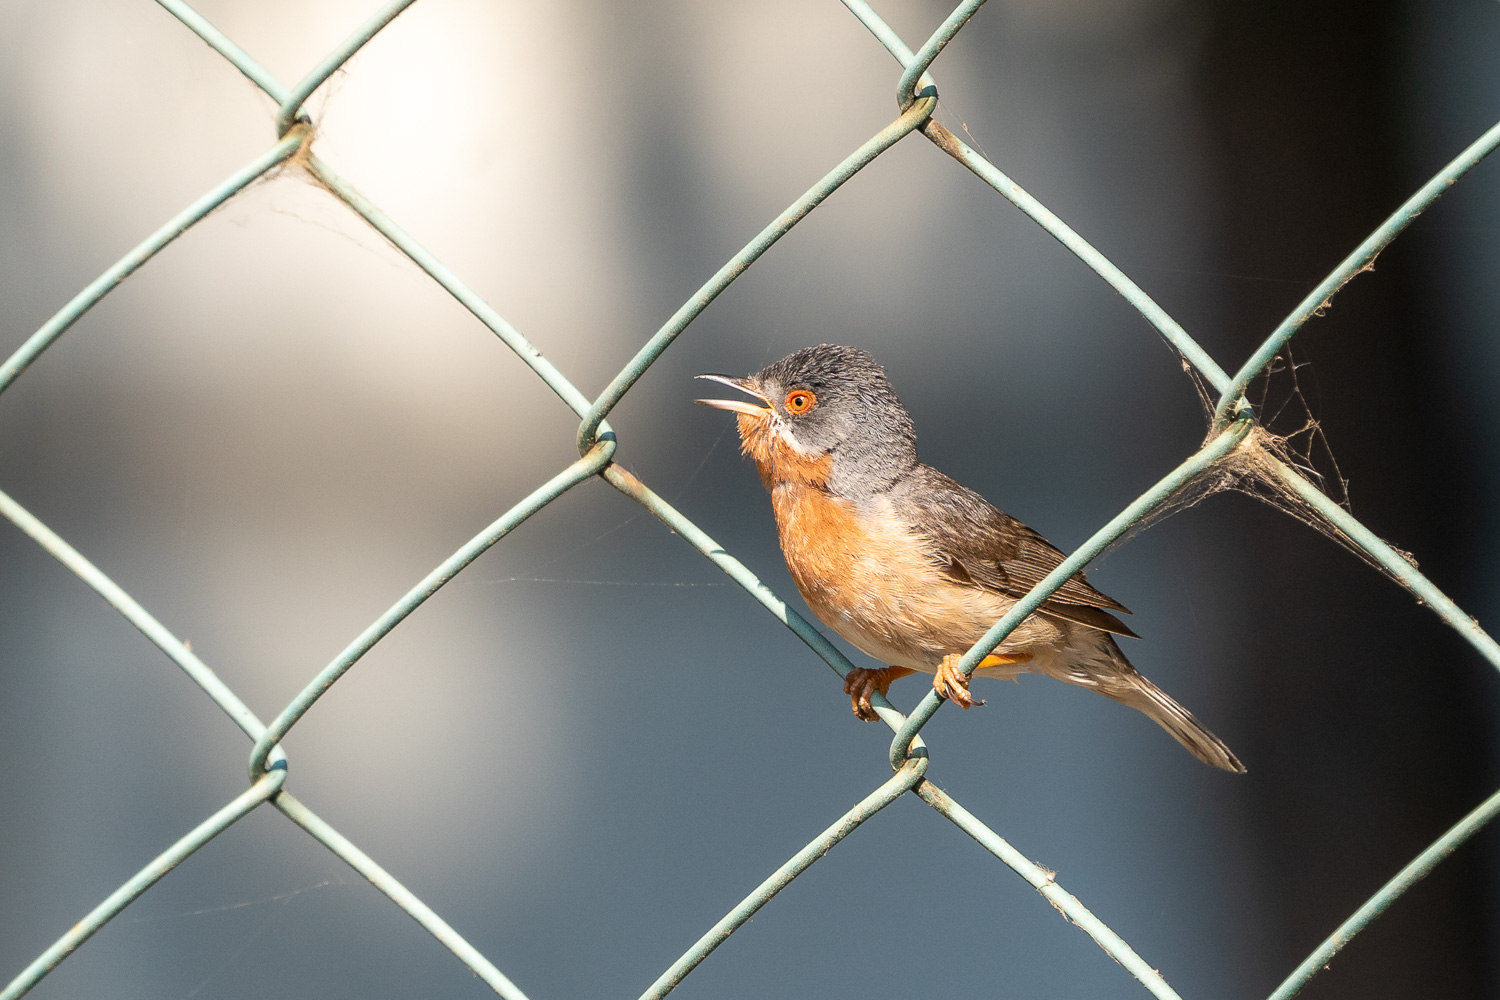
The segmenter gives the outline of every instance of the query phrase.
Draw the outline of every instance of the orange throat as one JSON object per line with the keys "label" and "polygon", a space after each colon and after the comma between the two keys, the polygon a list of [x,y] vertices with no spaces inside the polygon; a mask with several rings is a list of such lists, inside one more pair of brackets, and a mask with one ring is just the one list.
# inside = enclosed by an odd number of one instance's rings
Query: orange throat
{"label": "orange throat", "polygon": [[767,489],[772,491],[777,484],[793,484],[820,488],[825,486],[831,473],[832,455],[810,456],[799,452],[780,435],[775,432],[770,415],[757,416],[741,413],[737,417],[742,453],[752,458]]}

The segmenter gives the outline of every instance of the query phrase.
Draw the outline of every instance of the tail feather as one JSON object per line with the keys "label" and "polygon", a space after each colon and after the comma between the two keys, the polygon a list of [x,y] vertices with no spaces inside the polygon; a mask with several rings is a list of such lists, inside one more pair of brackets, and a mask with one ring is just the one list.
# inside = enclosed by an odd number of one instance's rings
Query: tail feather
{"label": "tail feather", "polygon": [[1236,773],[1244,773],[1246,768],[1224,742],[1207,729],[1186,709],[1142,675],[1132,669],[1128,675],[1129,685],[1101,687],[1100,691],[1115,700],[1139,710],[1156,722],[1197,758],[1217,768]]}

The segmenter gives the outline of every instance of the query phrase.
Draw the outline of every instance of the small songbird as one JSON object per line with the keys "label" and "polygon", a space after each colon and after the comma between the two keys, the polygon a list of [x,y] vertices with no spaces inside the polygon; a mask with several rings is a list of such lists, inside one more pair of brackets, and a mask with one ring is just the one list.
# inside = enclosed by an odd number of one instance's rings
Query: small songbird
{"label": "small songbird", "polygon": [[[966,709],[976,703],[957,668],[961,656],[1027,592],[1060,564],[1065,556],[1037,533],[918,458],[913,424],[882,367],[865,350],[823,344],[795,352],[752,376],[700,375],[742,390],[760,402],[700,398],[699,403],[736,413],[743,453],[752,457],[771,498],[782,550],[793,580],[813,613],[851,643],[888,667],[855,669],[844,682],[857,717],[875,721],[872,693],[884,695],[893,681],[916,671],[933,673],[936,693]],[[1098,692],[1146,714],[1198,758],[1225,771],[1244,772],[1244,767],[1226,745],[1131,665],[1112,636],[1138,637],[1111,612],[1130,613],[1121,604],[1090,586],[1080,571],[981,661],[975,675],[1014,678],[1022,672],[1039,673]]]}

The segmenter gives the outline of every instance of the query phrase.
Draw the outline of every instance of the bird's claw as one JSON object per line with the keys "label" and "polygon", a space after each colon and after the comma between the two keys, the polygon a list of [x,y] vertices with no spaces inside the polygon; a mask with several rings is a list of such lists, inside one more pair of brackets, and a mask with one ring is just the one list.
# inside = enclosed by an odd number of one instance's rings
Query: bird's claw
{"label": "bird's claw", "polygon": [[933,684],[934,690],[939,696],[952,702],[966,710],[971,707],[985,704],[984,699],[975,699],[969,689],[969,679],[957,667],[961,657],[954,655],[949,655],[943,659],[934,675]]}
{"label": "bird's claw", "polygon": [[851,707],[855,716],[864,721],[878,721],[878,716],[871,703],[871,697],[875,692],[884,693],[881,683],[883,671],[877,669],[857,668],[846,676],[843,691],[851,697]]}
{"label": "bird's claw", "polygon": [[884,696],[894,680],[912,673],[910,668],[894,666],[875,669],[865,668],[855,668],[845,677],[844,690],[851,698],[851,708],[856,717],[864,721],[878,721],[879,717],[872,704],[871,698],[876,694]]}

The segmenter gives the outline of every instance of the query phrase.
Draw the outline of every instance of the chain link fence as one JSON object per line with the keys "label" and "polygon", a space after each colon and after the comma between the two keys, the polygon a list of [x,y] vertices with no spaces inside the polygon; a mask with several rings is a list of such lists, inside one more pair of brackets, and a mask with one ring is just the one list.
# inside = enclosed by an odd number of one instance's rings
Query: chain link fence
{"label": "chain link fence", "polygon": [[[155,254],[257,180],[281,168],[303,170],[395,246],[505,343],[578,418],[578,457],[432,570],[346,647],[269,723],[262,721],[190,648],[86,557],[2,492],[0,512],[108,602],[186,673],[252,741],[247,787],[122,884],[0,990],[0,1000],[19,998],[182,861],[251,812],[267,804],[342,859],[431,934],[499,995],[518,1000],[527,995],[446,921],[288,790],[288,759],[279,745],[321,696],[413,611],[529,517],[577,485],[597,476],[642,505],[744,589],[842,677],[854,667],[835,646],[699,527],[613,460],[618,441],[606,418],[648,369],[730,284],[845,182],[897,143],[919,136],[965,167],[1063,244],[1133,306],[1178,354],[1188,375],[1212,394],[1212,420],[1203,445],[1103,527],[999,621],[961,661],[966,673],[1071,576],[1112,546],[1215,476],[1254,484],[1356,551],[1415,596],[1500,670],[1500,646],[1410,562],[1322,492],[1261,427],[1246,394],[1297,334],[1421,212],[1500,143],[1500,124],[1483,134],[1410,197],[1307,296],[1233,373],[1223,368],[1135,283],[1046,207],[933,118],[940,92],[929,70],[984,0],[964,0],[915,51],[863,0],[843,0],[847,9],[901,65],[895,92],[898,115],[781,213],[684,303],[596,398],[584,394],[488,303],[312,152],[317,129],[302,107],[362,46],[399,16],[414,0],[388,2],[294,86],[287,87],[182,0],[157,2],[276,102],[275,144],[163,225],[75,296],[0,366],[1,393],[83,315]],[[943,703],[930,691],[908,716],[877,696],[877,712],[894,733],[888,756],[893,774],[770,875],[688,949],[641,996],[662,998],[775,895],[864,822],[911,792],[1023,878],[1159,999],[1178,997],[1163,975],[1058,882],[1053,872],[1033,862],[933,782],[921,732]],[[1500,791],[1472,810],[1378,890],[1301,963],[1271,995],[1274,1000],[1294,996],[1364,927],[1500,812]]]}

